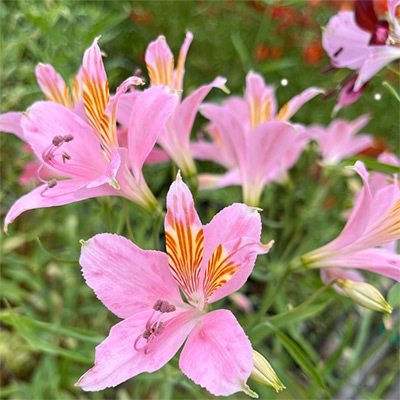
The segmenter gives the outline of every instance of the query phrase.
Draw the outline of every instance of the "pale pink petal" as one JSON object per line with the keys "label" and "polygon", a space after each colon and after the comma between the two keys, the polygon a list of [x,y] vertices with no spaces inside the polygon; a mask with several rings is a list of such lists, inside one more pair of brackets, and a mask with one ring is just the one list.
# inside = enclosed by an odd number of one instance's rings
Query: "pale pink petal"
{"label": "pale pink petal", "polygon": [[317,141],[318,141],[324,165],[333,164],[337,163],[347,157],[352,156],[365,149],[373,143],[373,137],[369,135],[355,135],[369,120],[369,117],[365,115],[352,122],[350,122],[340,119],[335,120],[326,128],[318,126],[311,126],[310,131]]}
{"label": "pale pink petal", "polygon": [[350,268],[360,269],[372,272],[389,277],[397,281],[400,281],[400,255],[382,248],[372,248],[361,251],[342,254],[340,253],[335,254],[321,262],[321,267]]}
{"label": "pale pink petal", "polygon": [[399,36],[400,38],[400,21],[398,20],[398,16],[397,9],[400,5],[400,0],[389,0],[387,1],[390,20],[390,21],[393,25],[394,31],[398,38]]}
{"label": "pale pink petal", "polygon": [[214,138],[214,141],[221,147],[223,152],[226,153],[225,160],[232,160],[228,163],[232,166],[244,161],[244,156],[247,147],[246,142],[246,132],[243,126],[243,121],[239,120],[239,115],[232,113],[228,108],[208,103],[201,105],[200,113],[206,118],[213,122],[213,128],[218,136],[218,140]]}
{"label": "pale pink petal", "polygon": [[231,312],[226,310],[218,310],[202,316],[201,321],[190,334],[180,356],[179,365],[184,374],[216,396],[227,396],[246,389],[246,382],[249,377],[253,367],[252,347],[246,335]]}
{"label": "pale pink petal", "polygon": [[361,87],[358,91],[354,91],[354,85],[357,78],[356,74],[351,80],[344,85],[340,92],[336,103],[333,110],[333,115],[335,115],[338,111],[347,106],[357,101],[361,96],[365,88],[365,85]]}
{"label": "pale pink petal", "polygon": [[109,387],[113,387],[143,372],[154,372],[166,364],[175,354],[181,346],[196,322],[193,311],[178,313],[174,311],[175,316],[165,323],[165,327],[159,335],[155,337],[148,349],[147,353],[135,349],[135,340],[142,335],[145,330],[146,323],[150,318],[152,310],[141,312],[113,326],[107,338],[97,346],[94,366],[83,375],[75,385],[87,391],[98,391]]}
{"label": "pale pink petal", "polygon": [[117,120],[119,124],[126,128],[129,126],[130,116],[131,118],[131,113],[135,106],[137,98],[141,95],[142,91],[136,90],[131,90],[136,87],[134,85],[129,92],[121,95],[118,102],[117,113]]}
{"label": "pale pink petal", "polygon": [[171,92],[170,89],[164,86],[154,86],[144,91],[138,96],[133,110],[130,117],[130,121],[128,129],[128,141],[131,166],[135,177],[140,176],[143,165],[146,159],[149,155],[155,144],[161,131],[164,127],[167,120],[174,111],[177,105],[178,99],[177,95]]}
{"label": "pale pink petal", "polygon": [[[238,290],[246,281],[252,271],[258,254],[267,253],[272,243],[268,245],[262,245],[260,241],[261,231],[261,219],[258,211],[243,204],[234,204],[220,211],[204,228],[204,256],[201,275],[201,282],[208,298],[207,302],[212,303]],[[212,272],[212,268],[219,268]],[[212,265],[208,262],[212,259]]]}
{"label": "pale pink petal", "polygon": [[354,12],[350,11],[341,11],[331,18],[326,28],[323,32],[322,43],[325,50],[331,59],[332,65],[338,68],[345,67],[352,69],[357,69],[361,67],[368,53],[370,33],[359,28],[355,21]]}
{"label": "pale pink petal", "polygon": [[11,133],[17,136],[20,140],[26,141],[23,130],[21,125],[21,121],[24,113],[18,112],[8,112],[0,115],[0,131]]}
{"label": "pale pink petal", "polygon": [[70,109],[72,109],[72,103],[71,98],[70,91],[68,87],[61,76],[51,65],[47,64],[38,64],[35,70],[36,78],[39,85],[47,100],[55,102],[65,106]]}
{"label": "pale pink petal", "polygon": [[170,49],[164,36],[159,36],[156,41],[151,42],[148,46],[146,50],[145,57],[145,61],[149,74],[150,80],[152,85],[166,85],[171,87],[172,83],[173,70],[174,66],[174,58],[172,53]]}
{"label": "pale pink petal", "polygon": [[184,66],[185,66],[186,57],[191,43],[193,39],[193,35],[191,32],[187,32],[184,42],[181,47],[177,63],[176,69],[173,74],[173,88],[180,91],[183,87],[183,79],[185,70]]}
{"label": "pale pink petal", "polygon": [[[29,110],[22,120],[22,126],[24,130],[26,140],[32,147],[37,157],[42,161],[47,150],[52,149],[52,141],[55,136],[61,136],[72,135],[74,139],[69,142],[63,144],[56,151],[57,155],[56,157],[57,165],[53,168],[48,162],[46,165],[62,175],[67,176],[79,176],[89,180],[96,177],[104,171],[107,164],[99,143],[91,127],[74,113],[65,107],[53,102],[36,102]],[[71,159],[62,159],[62,153],[64,152],[69,155]]]}
{"label": "pale pink petal", "polygon": [[143,250],[127,239],[121,236],[110,234],[99,234],[83,243],[80,260],[84,277],[88,286],[92,288],[98,297],[110,311],[123,319],[141,311],[151,308],[158,299],[166,300],[171,303],[181,303],[178,287],[169,270],[167,254],[159,251]]}
{"label": "pale pink petal", "polygon": [[84,188],[86,187],[88,181],[80,179],[67,179],[69,180],[57,181],[56,186],[49,188],[47,184],[40,186],[18,199],[12,206],[8,212],[4,221],[4,230],[6,231],[9,224],[25,211],[40,208],[58,206],[75,202],[93,197],[109,195],[118,195],[118,191],[112,188],[108,185],[103,186],[97,190],[93,189],[89,190]]}
{"label": "pale pink petal", "polygon": [[400,48],[396,46],[370,46],[365,61],[361,67],[358,72],[358,77],[354,85],[354,91],[360,90],[363,84],[364,84],[369,80],[381,69],[392,61],[400,59]]}
{"label": "pale pink petal", "polygon": [[179,105],[169,121],[166,127],[160,135],[158,142],[181,169],[186,173],[191,173],[191,171],[186,171],[185,165],[191,165],[192,161],[190,153],[190,137],[192,130],[194,121],[201,103],[213,87],[223,88],[226,82],[226,78],[217,77],[214,81],[207,85],[202,86],[187,97]]}
{"label": "pale pink petal", "polygon": [[221,153],[222,147],[215,142],[211,142],[203,140],[198,141],[190,143],[190,147],[192,155],[195,159],[202,160],[207,160],[215,162],[226,167],[227,167],[221,158]]}
{"label": "pale pink petal", "polygon": [[166,152],[161,149],[154,147],[149,154],[145,161],[146,164],[155,164],[170,161],[170,158]]}
{"label": "pale pink petal", "polygon": [[88,189],[93,188],[100,186],[104,184],[108,184],[116,189],[120,190],[120,185],[116,178],[121,166],[126,161],[127,149],[121,148],[115,148],[112,153],[111,158],[109,162],[105,171],[98,177],[90,181],[87,186]]}
{"label": "pale pink petal", "polygon": [[246,77],[246,87],[244,97],[248,107],[250,116],[250,123],[249,127],[253,129],[264,122],[273,119],[276,113],[276,106],[275,91],[274,87],[265,85],[265,81],[261,75],[253,72],[249,72]]}
{"label": "pale pink petal", "polygon": [[297,147],[296,134],[292,125],[286,122],[280,121],[267,121],[259,126],[252,132],[252,136],[248,143],[245,162],[242,162],[241,167],[243,178],[243,191],[245,203],[254,206],[258,206],[259,199],[265,184],[277,178],[280,173],[280,160],[286,156],[293,146]]}
{"label": "pale pink petal", "polygon": [[203,256],[203,227],[194,206],[193,198],[189,189],[178,174],[177,178],[172,184],[168,192],[166,201],[167,207],[167,211],[165,219],[165,225],[166,247],[172,274],[181,288],[189,302],[196,301],[203,301],[199,297],[202,293],[199,292],[199,280],[200,266]]}
{"label": "pale pink petal", "polygon": [[369,222],[369,217],[371,210],[372,198],[368,182],[368,174],[363,163],[359,161],[357,161],[354,168],[363,180],[363,186],[359,193],[356,203],[346,224],[339,236],[334,241],[323,247],[331,251],[335,251],[348,245],[356,241],[360,237],[361,237]]}
{"label": "pale pink petal", "polygon": [[303,105],[319,94],[325,92],[319,88],[312,87],[305,90],[298,95],[294,97],[289,101],[280,109],[276,119],[284,121],[288,121]]}
{"label": "pale pink petal", "polygon": [[230,186],[240,186],[242,183],[242,175],[239,169],[235,168],[236,169],[232,169],[224,174],[199,174],[198,177],[199,184],[198,189],[202,191]]}

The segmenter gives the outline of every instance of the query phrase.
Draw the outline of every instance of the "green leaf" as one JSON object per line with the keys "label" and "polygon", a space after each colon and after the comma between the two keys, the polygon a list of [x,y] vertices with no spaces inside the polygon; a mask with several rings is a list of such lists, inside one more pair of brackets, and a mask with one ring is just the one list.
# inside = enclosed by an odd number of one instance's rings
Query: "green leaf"
{"label": "green leaf", "polygon": [[231,34],[231,40],[242,62],[244,71],[246,71],[246,72],[252,68],[251,65],[251,59],[248,50],[241,37],[238,31],[235,32]]}
{"label": "green leaf", "polygon": [[330,299],[319,303],[310,305],[306,307],[298,308],[294,308],[284,313],[279,314],[268,318],[268,321],[265,321],[255,326],[251,333],[251,339],[256,341],[265,336],[266,330],[270,330],[269,324],[272,323],[276,327],[281,328],[299,321],[302,321],[306,319],[314,316],[320,313],[324,309],[325,309],[332,299]]}
{"label": "green leaf", "polygon": [[58,336],[65,336],[79,340],[97,344],[104,338],[92,335],[92,333],[70,328],[64,328],[54,324],[36,321],[30,318],[23,316],[18,316],[10,307],[7,314],[0,314],[0,321],[14,327],[21,336],[35,349],[49,353],[59,355],[76,361],[90,364],[93,360],[91,358],[83,356],[79,352],[58,346],[51,342]]}
{"label": "green leaf", "polygon": [[387,298],[387,300],[391,307],[395,308],[400,306],[400,283],[398,282],[396,283],[395,283],[389,291]]}
{"label": "green leaf", "polygon": [[306,374],[321,388],[328,393],[325,383],[317,368],[310,362],[308,357],[296,342],[294,341],[283,332],[270,323],[268,323],[269,327],[278,338],[282,344],[294,360],[299,366],[303,371]]}

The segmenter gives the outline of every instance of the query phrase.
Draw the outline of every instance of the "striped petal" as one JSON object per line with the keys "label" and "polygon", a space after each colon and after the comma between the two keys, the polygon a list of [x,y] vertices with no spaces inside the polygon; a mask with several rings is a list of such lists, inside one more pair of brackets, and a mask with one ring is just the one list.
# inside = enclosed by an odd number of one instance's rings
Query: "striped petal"
{"label": "striped petal", "polygon": [[170,49],[164,36],[159,36],[157,40],[150,43],[146,51],[145,58],[146,65],[149,73],[150,80],[152,85],[166,85],[171,87],[172,83],[173,72],[174,64],[174,58],[172,53]]}
{"label": "striped petal", "polygon": [[100,49],[97,43],[100,37],[97,37],[90,48],[86,50],[83,59],[82,72],[83,96],[84,106],[88,120],[98,136],[103,146],[106,150],[117,146],[117,139],[115,129],[110,129],[110,118],[105,113],[106,108],[109,101],[109,93],[108,82],[102,59]]}
{"label": "striped petal", "polygon": [[70,91],[68,87],[65,83],[63,79],[51,65],[47,64],[39,64],[35,70],[37,81],[42,91],[48,100],[61,104],[70,109],[72,109],[72,105]]}
{"label": "striped petal", "polygon": [[166,248],[169,260],[169,266],[174,277],[184,293],[188,301],[195,304],[203,301],[199,292],[199,283],[200,267],[202,262],[204,241],[203,227],[195,209],[192,195],[189,189],[183,182],[179,173],[176,180],[172,185],[167,195],[167,211],[165,222]]}

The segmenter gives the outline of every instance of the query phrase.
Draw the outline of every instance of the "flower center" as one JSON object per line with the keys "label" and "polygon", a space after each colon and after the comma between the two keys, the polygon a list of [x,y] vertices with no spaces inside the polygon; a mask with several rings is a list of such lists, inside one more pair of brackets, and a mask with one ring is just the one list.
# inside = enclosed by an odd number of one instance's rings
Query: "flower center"
{"label": "flower center", "polygon": [[161,334],[165,327],[165,324],[161,320],[164,314],[176,311],[176,307],[165,300],[157,300],[153,307],[153,311],[150,317],[146,323],[144,332],[137,337],[134,343],[134,350],[139,351],[144,350],[144,354],[148,354],[150,350],[150,346],[154,339],[156,337]]}

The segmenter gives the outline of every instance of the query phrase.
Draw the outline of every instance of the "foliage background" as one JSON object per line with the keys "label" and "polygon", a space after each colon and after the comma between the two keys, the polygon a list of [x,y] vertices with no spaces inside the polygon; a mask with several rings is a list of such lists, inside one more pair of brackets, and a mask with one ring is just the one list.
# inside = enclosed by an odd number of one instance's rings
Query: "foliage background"
{"label": "foliage background", "polygon": [[[253,70],[263,74],[267,83],[275,85],[280,105],[311,85],[329,90],[346,77],[346,70],[324,75],[319,71],[330,63],[321,47],[321,29],[343,4],[337,1],[141,1],[1,0],[0,5],[0,84],[0,112],[25,109],[35,101],[43,98],[33,74],[37,62],[51,63],[69,83],[80,66],[84,50],[101,34],[100,46],[108,56],[104,60],[112,91],[139,67],[146,74],[143,58],[148,43],[163,34],[176,55],[188,29],[195,34],[186,63],[185,88],[186,94],[220,74],[228,78],[228,86],[232,93],[243,94],[246,72]],[[328,289],[311,302],[306,302],[322,285],[317,271],[290,276],[271,303],[268,299],[291,258],[321,245],[337,235],[343,225],[342,214],[351,204],[353,185],[360,183],[355,179],[344,178],[339,168],[322,177],[323,186],[315,183],[320,171],[315,168],[316,154],[311,147],[291,172],[292,186],[270,185],[263,198],[264,242],[273,238],[277,241],[270,254],[259,261],[244,291],[256,306],[254,313],[244,314],[229,299],[219,304],[233,310],[258,350],[267,357],[287,387],[281,394],[251,382],[261,398],[299,399],[324,398],[395,398],[398,385],[398,337],[383,324],[381,315],[362,309]],[[66,206],[26,212],[12,224],[9,236],[2,236],[1,327],[1,397],[10,399],[205,398],[213,397],[182,375],[177,366],[177,359],[156,373],[141,375],[116,388],[97,393],[85,393],[72,385],[92,365],[95,345],[103,339],[117,319],[95,297],[83,280],[78,262],[80,241],[105,230],[130,236],[125,222],[127,214],[134,231],[135,243],[144,248],[153,248],[153,221],[140,210],[118,198],[100,198]],[[369,156],[384,148],[399,151],[399,111],[393,97],[381,84],[384,79],[397,86],[396,74],[387,69],[371,81],[361,100],[340,112],[339,117],[351,120],[367,112],[373,117],[365,130],[380,138]],[[0,137],[1,155],[1,214],[2,220],[14,201],[30,189],[17,183],[28,157],[17,138],[3,133]],[[196,205],[204,223],[223,207],[241,199],[239,188],[228,188],[222,191],[198,194]],[[292,120],[306,124],[317,123],[328,125],[335,99],[324,101],[317,97],[302,108]],[[146,169],[149,184],[162,202],[175,173],[169,163]],[[393,283],[371,274],[369,280],[385,294]],[[225,95],[214,90],[208,99],[219,102]],[[268,308],[269,319],[265,321],[260,313]],[[281,86],[281,79],[288,79],[288,86]],[[204,163],[199,165],[200,170],[211,167]],[[203,122],[199,116],[195,129]],[[233,398],[246,398],[240,393]],[[397,322],[395,311],[392,324]],[[381,94],[379,102],[373,97]]]}

